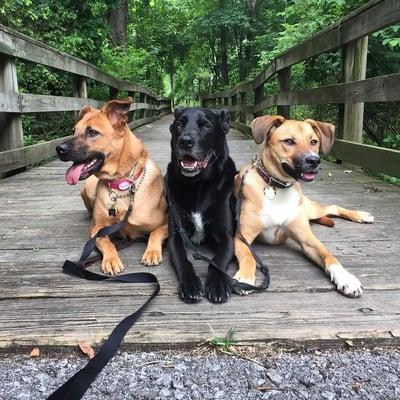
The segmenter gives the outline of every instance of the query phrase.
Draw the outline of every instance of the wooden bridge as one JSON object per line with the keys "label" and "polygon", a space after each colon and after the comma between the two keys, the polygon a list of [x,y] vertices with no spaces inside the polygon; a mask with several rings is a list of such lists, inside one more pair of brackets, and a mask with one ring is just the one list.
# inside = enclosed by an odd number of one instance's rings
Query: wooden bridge
{"label": "wooden bridge", "polygon": [[[254,80],[240,85],[226,92],[211,95],[201,101],[207,106],[222,106],[230,110],[234,128],[229,135],[230,151],[239,168],[256,153],[256,145],[246,136],[250,119],[276,105],[279,114],[289,116],[291,106],[302,104],[341,104],[339,131],[341,136],[334,148],[335,157],[352,165],[325,161],[318,182],[304,186],[305,192],[316,200],[371,212],[377,221],[370,226],[337,220],[334,228],[314,226],[317,235],[363,283],[365,290],[361,298],[349,299],[338,294],[323,273],[302,256],[295,245],[280,247],[255,246],[262,257],[271,267],[271,287],[267,292],[244,297],[234,296],[227,304],[213,305],[206,301],[193,305],[182,303],[177,296],[177,282],[165,248],[163,265],[150,269],[159,277],[162,288],[160,294],[125,338],[125,346],[184,346],[203,341],[211,336],[210,326],[220,337],[235,327],[238,340],[245,342],[293,341],[302,342],[315,341],[342,342],[346,339],[368,343],[400,343],[400,276],[399,272],[400,236],[400,188],[366,174],[360,168],[400,178],[400,152],[361,144],[363,102],[400,101],[400,74],[365,79],[366,45],[368,35],[382,28],[400,21],[400,3],[396,0],[374,0],[342,20],[280,56]],[[0,348],[10,349],[20,346],[75,346],[79,340],[99,345],[118,322],[141,304],[152,288],[143,286],[102,284],[74,279],[60,272],[65,259],[77,259],[87,235],[90,222],[79,196],[78,188],[68,186],[63,178],[67,165],[58,161],[52,161],[34,168],[29,168],[54,156],[55,145],[64,139],[23,147],[21,115],[27,113],[67,111],[77,111],[85,104],[100,106],[102,101],[87,98],[87,85],[94,81],[109,86],[111,98],[128,94],[135,98],[130,115],[131,125],[148,146],[151,157],[165,170],[170,156],[169,147],[170,102],[140,85],[122,81],[104,73],[88,63],[60,52],[0,25],[0,174],[6,177],[0,181],[2,208],[0,215]],[[343,82],[329,87],[293,91],[290,86],[290,67],[298,62],[342,47]],[[73,97],[19,93],[15,59],[27,60],[63,71],[71,77]],[[145,244],[138,243],[120,253],[128,272],[148,270],[139,263]],[[269,94],[267,82],[278,77],[278,91]],[[202,262],[194,262],[204,278],[206,267]]]}

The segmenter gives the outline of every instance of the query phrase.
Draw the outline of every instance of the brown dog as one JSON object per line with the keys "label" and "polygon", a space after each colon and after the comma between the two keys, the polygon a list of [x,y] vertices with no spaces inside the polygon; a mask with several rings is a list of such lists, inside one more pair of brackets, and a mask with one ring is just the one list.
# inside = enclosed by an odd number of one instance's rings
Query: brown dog
{"label": "brown dog", "polygon": [[[73,137],[57,147],[59,158],[64,161],[73,161],[73,165],[67,170],[66,179],[69,184],[77,184],[79,180],[87,179],[81,191],[81,195],[86,207],[92,215],[91,236],[95,235],[100,229],[122,220],[130,204],[134,207],[121,234],[132,239],[149,234],[148,244],[141,262],[146,265],[158,265],[162,260],[162,244],[167,236],[167,207],[164,183],[160,170],[149,158],[144,143],[132,133],[127,124],[127,114],[133,99],[129,98],[125,100],[112,100],[105,104],[100,111],[87,105],[81,110]],[[102,267],[103,272],[109,274],[117,274],[123,271],[123,265],[113,244],[108,237],[97,239],[97,246],[103,254]]]}
{"label": "brown dog", "polygon": [[[335,129],[333,125],[308,119],[304,121],[286,120],[281,116],[263,116],[253,120],[252,129],[254,140],[259,144],[263,142],[258,158],[241,170],[235,181],[235,191],[238,195],[242,177],[244,177],[243,198],[240,221],[240,231],[250,244],[257,238],[269,244],[283,244],[288,238],[292,238],[301,246],[303,253],[324,270],[340,293],[350,297],[358,297],[363,293],[360,281],[346,270],[315,236],[311,230],[309,220],[318,219],[324,224],[329,224],[328,215],[336,216],[356,222],[373,223],[373,216],[366,212],[349,210],[335,205],[323,206],[316,202],[312,201],[302,194],[299,181],[313,181],[318,171],[320,164],[319,151],[327,153],[333,144]],[[235,238],[235,253],[240,268],[234,277],[240,281],[255,284],[256,263],[247,246],[241,241],[237,232]]]}

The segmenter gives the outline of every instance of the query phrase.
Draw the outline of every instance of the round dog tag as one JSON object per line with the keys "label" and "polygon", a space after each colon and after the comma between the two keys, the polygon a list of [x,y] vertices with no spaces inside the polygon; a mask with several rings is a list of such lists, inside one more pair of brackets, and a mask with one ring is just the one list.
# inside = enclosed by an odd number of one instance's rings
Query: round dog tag
{"label": "round dog tag", "polygon": [[126,180],[122,180],[119,184],[118,189],[122,191],[129,189],[129,188],[131,184],[130,182]]}
{"label": "round dog tag", "polygon": [[264,194],[267,198],[271,200],[275,197],[276,193],[275,188],[274,188],[271,186],[266,186],[264,189]]}

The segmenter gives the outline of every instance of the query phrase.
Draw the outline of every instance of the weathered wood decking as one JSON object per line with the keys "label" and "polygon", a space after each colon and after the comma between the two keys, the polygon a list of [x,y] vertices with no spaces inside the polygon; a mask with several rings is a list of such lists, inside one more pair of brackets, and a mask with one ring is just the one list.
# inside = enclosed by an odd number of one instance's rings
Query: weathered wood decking
{"label": "weathered wood decking", "polygon": [[[223,335],[231,328],[236,328],[239,341],[258,341],[282,339],[305,340],[354,338],[395,340],[400,337],[400,189],[357,172],[346,173],[344,168],[332,163],[325,163],[317,183],[304,186],[305,192],[323,203],[337,203],[352,208],[368,210],[375,215],[376,224],[361,225],[337,219],[335,228],[313,226],[318,236],[364,284],[365,292],[361,299],[349,299],[337,294],[324,274],[300,254],[295,244],[276,247],[257,246],[259,252],[270,265],[271,285],[267,292],[243,297],[234,295],[226,305],[214,305],[205,300],[198,304],[188,305],[179,300],[176,289],[177,282],[165,249],[163,265],[150,269],[159,277],[162,288],[160,294],[125,338],[125,345],[173,346],[198,342],[210,337],[210,325],[218,335]],[[74,345],[82,339],[94,344],[100,343],[120,320],[139,306],[150,291],[150,287],[90,282],[72,278],[60,272],[65,258],[77,259],[88,234],[89,220],[79,197],[79,188],[66,185],[64,176],[67,165],[57,160],[24,173],[0,181],[1,205],[0,221],[0,347],[12,347],[18,345]],[[148,145],[151,156],[164,170],[170,156],[168,128],[170,117],[136,130]],[[230,132],[230,151],[239,167],[252,157],[256,146],[238,132]],[[138,243],[121,252],[127,271],[148,270],[139,263],[145,244]],[[207,269],[204,263],[195,263],[203,275]]]}

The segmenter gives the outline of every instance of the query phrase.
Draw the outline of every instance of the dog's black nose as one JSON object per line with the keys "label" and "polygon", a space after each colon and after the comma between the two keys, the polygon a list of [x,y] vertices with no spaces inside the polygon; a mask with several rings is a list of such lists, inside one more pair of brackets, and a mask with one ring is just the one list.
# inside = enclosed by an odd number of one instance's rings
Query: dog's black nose
{"label": "dog's black nose", "polygon": [[188,149],[193,147],[194,143],[192,137],[190,136],[183,136],[179,138],[179,144],[183,147]]}
{"label": "dog's black nose", "polygon": [[67,144],[63,143],[57,146],[56,147],[56,151],[59,156],[63,156],[67,152],[68,148]]}
{"label": "dog's black nose", "polygon": [[321,161],[319,156],[314,154],[310,154],[305,157],[305,161],[309,167],[314,168],[318,167],[319,166]]}

